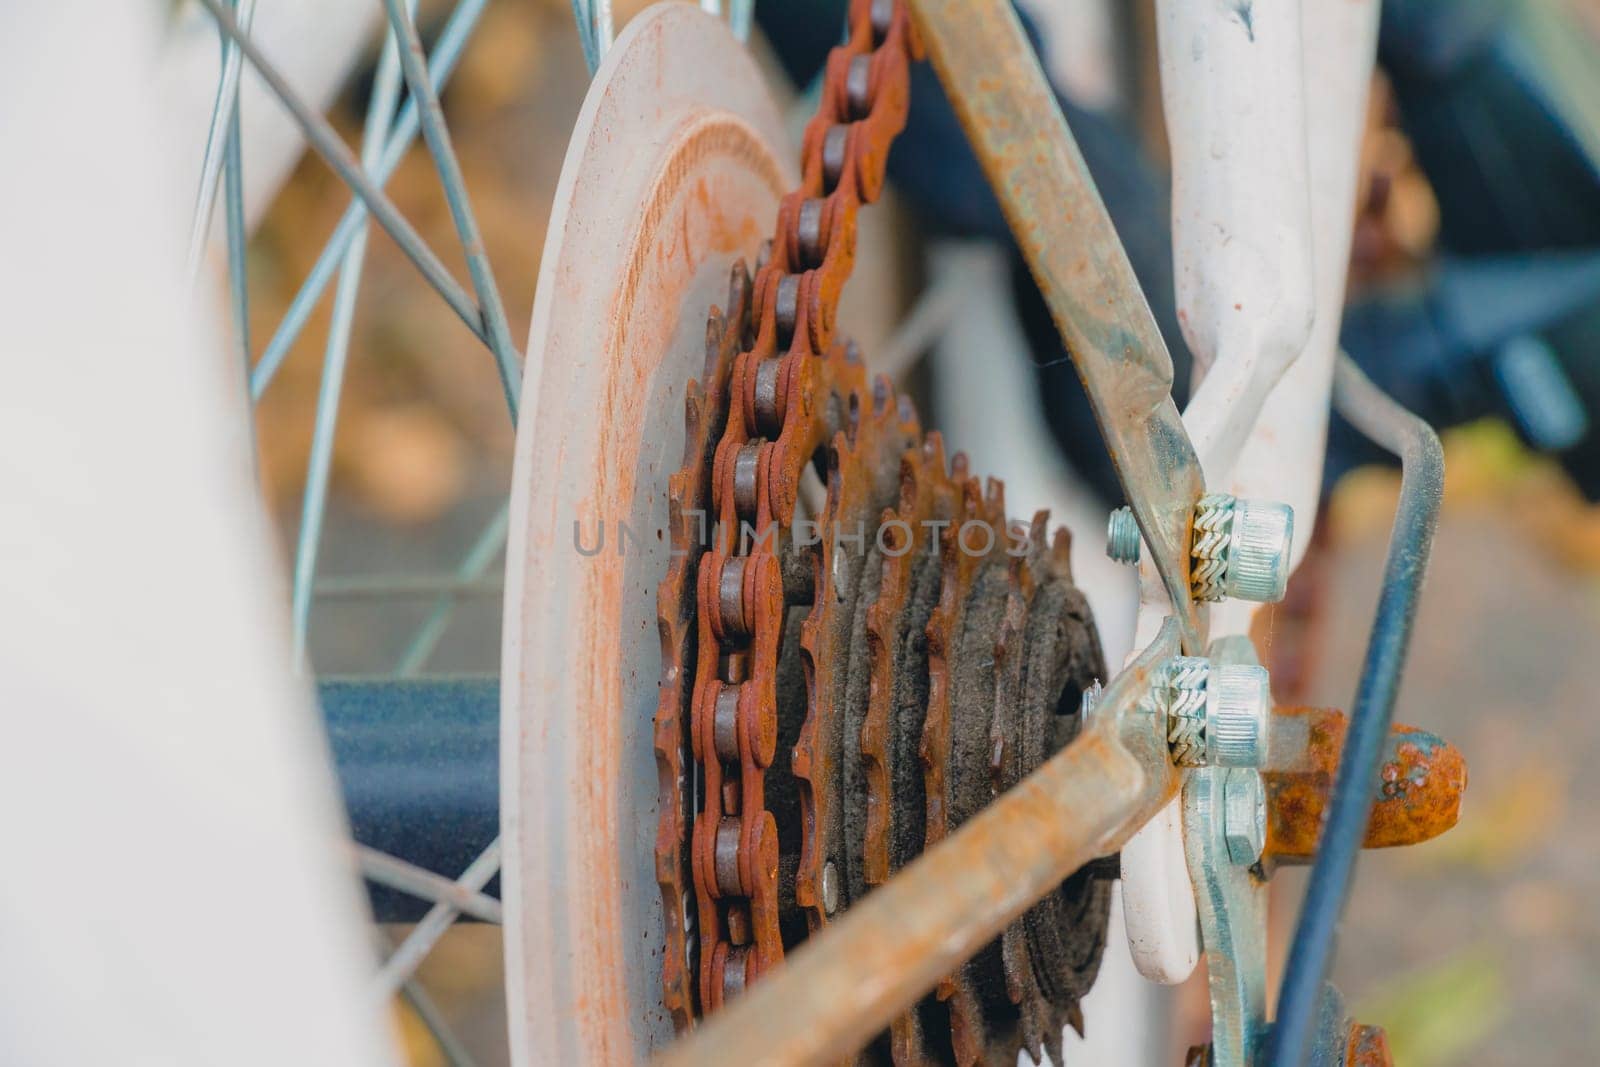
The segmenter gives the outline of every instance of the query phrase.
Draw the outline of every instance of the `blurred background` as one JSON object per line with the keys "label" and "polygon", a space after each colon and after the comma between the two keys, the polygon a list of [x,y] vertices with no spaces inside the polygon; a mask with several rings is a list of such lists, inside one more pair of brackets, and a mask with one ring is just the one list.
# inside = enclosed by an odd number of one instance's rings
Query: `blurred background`
{"label": "blurred background", "polygon": [[[1584,816],[1597,798],[1580,769],[1600,753],[1600,720],[1590,708],[1600,683],[1600,443],[1590,429],[1600,411],[1600,5],[1594,0],[1533,0],[1523,4],[1389,2],[1367,132],[1344,343],[1372,378],[1444,431],[1447,471],[1445,506],[1397,719],[1443,733],[1466,753],[1472,779],[1460,826],[1440,839],[1398,854],[1367,854],[1346,919],[1336,977],[1362,1019],[1386,1026],[1401,1065],[1589,1062],[1600,1043],[1600,1017],[1589,1007],[1600,984],[1600,827]],[[453,621],[418,660],[412,637],[436,607],[428,595],[376,600],[348,592],[365,575],[453,571],[507,498],[513,437],[491,359],[384,234],[374,229],[356,317],[309,640],[318,676],[405,672],[493,674],[499,664],[499,560],[457,604]],[[588,77],[569,6],[561,0],[492,3],[442,101],[510,318],[512,338],[525,338],[552,195]],[[1269,622],[1279,700],[1348,707],[1370,622],[1399,477],[1336,426],[1325,507],[1313,554]],[[1128,42],[1107,56],[1061,34],[1047,0],[1024,5],[1080,138],[1159,315],[1172,304],[1161,132],[1147,4],[1116,6],[1105,38]],[[1005,240],[969,160],[932,168],[919,160],[961,154],[932,78],[918,82],[911,129],[892,163],[893,221],[874,234],[882,263],[914,264],[927,239]],[[251,332],[258,344],[272,332],[350,198],[340,180],[308,156],[283,188],[249,245]],[[299,521],[330,302],[323,301],[257,409],[261,482],[290,553]],[[477,1063],[506,1063],[498,929],[458,924],[419,973]],[[757,48],[781,93],[802,94],[840,22],[838,3],[760,3]],[[1039,400],[1062,451],[1110,508],[1119,503],[1070,369],[1039,371]],[[417,147],[387,186],[395,202],[460,278],[466,275],[431,161]],[[329,113],[349,143],[357,143],[376,58],[374,47]],[[1037,364],[1060,355],[1024,274],[1013,294]],[[1203,978],[1183,990],[1173,1012],[1173,1057],[1204,1034]],[[415,1064],[449,1062],[409,1008],[399,1008]],[[426,41],[449,11],[443,0],[423,0],[418,18]],[[1292,871],[1279,880],[1276,916],[1289,922],[1298,883]],[[1186,359],[1175,323],[1163,322],[1183,378]],[[939,426],[939,410],[924,401],[925,422]],[[618,2],[619,22],[643,5]]]}

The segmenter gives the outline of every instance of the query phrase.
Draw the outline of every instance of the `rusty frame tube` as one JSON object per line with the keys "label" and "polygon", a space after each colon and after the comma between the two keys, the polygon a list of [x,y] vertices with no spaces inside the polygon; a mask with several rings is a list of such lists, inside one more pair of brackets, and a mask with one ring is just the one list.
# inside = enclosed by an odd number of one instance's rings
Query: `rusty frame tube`
{"label": "rusty frame tube", "polygon": [[1121,484],[1179,620],[1185,653],[1203,656],[1207,634],[1206,608],[1190,598],[1189,561],[1192,508],[1204,491],[1202,471],[1172,395],[1173,365],[1142,291],[1079,150],[1009,0],[909,0],[930,57],[999,202],[1083,382]]}
{"label": "rusty frame tube", "polygon": [[691,1036],[669,1048],[656,1062],[664,1067],[684,1067],[711,1062],[795,1065],[837,1062],[855,1052],[903,1010],[1086,862],[1111,852],[1176,794],[1179,779],[1169,760],[1161,719],[1143,703],[1154,672],[1179,649],[1179,627],[1169,619],[1154,642],[1108,687],[1093,712],[1089,727],[1070,745],[855,907],[730,1005],[711,1015]]}

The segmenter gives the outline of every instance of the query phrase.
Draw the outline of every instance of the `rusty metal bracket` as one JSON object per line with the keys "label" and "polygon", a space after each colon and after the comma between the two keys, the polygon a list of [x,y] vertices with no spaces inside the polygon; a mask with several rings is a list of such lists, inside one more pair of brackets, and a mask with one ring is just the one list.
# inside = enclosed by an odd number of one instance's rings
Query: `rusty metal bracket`
{"label": "rusty metal bracket", "polygon": [[1008,0],[909,0],[926,48],[1035,278],[1083,382],[1121,484],[1171,601],[1186,654],[1203,655],[1207,633],[1207,610],[1189,596],[1191,510],[1204,492],[1202,471],[1172,395],[1173,365],[1130,263],[1022,27]]}
{"label": "rusty metal bracket", "polygon": [[852,909],[741,996],[708,1017],[692,1035],[668,1049],[658,1063],[680,1067],[712,1062],[790,1065],[836,1062],[849,1056],[941,978],[989,942],[1006,925],[1088,861],[1113,852],[1174,795],[1179,781],[1168,757],[1163,724],[1148,700],[1153,674],[1179,650],[1178,624],[1169,618],[1151,645],[1105,689],[1084,732],[1063,750]]}

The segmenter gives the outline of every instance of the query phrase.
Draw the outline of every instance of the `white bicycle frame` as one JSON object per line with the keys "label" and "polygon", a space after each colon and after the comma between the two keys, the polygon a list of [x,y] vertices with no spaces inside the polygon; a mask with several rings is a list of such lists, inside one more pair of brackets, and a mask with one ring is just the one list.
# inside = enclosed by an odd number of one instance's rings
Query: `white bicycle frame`
{"label": "white bicycle frame", "polygon": [[[1161,0],[1157,4],[1163,97],[1172,152],[1174,253],[1179,317],[1195,359],[1198,383],[1183,416],[1211,490],[1292,505],[1299,533],[1290,564],[1299,565],[1316,518],[1359,167],[1359,150],[1376,47],[1378,0],[1333,4],[1233,5]],[[1157,982],[1176,983],[1191,974],[1199,955],[1194,892],[1184,860],[1177,800],[1123,849],[1123,894],[1130,946],[1141,973]],[[1145,647],[1170,609],[1166,593],[1148,562],[1141,567],[1141,598],[1133,645]],[[1259,604],[1228,599],[1211,612],[1212,639],[1247,634]]]}

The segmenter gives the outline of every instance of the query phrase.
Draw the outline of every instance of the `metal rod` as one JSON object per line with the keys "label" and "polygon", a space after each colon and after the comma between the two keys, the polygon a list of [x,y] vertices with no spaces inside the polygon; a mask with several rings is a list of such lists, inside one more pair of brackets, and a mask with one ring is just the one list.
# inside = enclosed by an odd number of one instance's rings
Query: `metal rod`
{"label": "metal rod", "polygon": [[462,914],[490,923],[499,924],[503,922],[503,909],[500,901],[483,893],[467,889],[455,881],[368,846],[352,844],[362,874],[373,882],[437,904],[448,904]]}
{"label": "metal rod", "polygon": [[1177,783],[1156,716],[1139,710],[1154,671],[1178,649],[1178,630],[1170,618],[1155,641],[1105,691],[1089,728],[1071,744],[864,900],[731,1004],[708,1017],[689,1039],[669,1048],[659,1063],[681,1067],[705,1063],[820,1064],[847,1059],[916,999],[1086,862],[1114,851],[1174,795]]}
{"label": "metal rod", "polygon": [[495,280],[435,88],[428,75],[426,58],[413,20],[402,0],[385,0],[394,32],[399,41],[400,64],[412,99],[418,102],[423,134],[445,192],[453,221],[467,260],[469,275],[482,312],[488,344],[494,356],[513,425],[516,421],[522,369],[520,356],[511,340],[501,295]]}
{"label": "metal rod", "polygon": [[378,574],[374,575],[339,575],[320,578],[314,588],[314,595],[319,599],[357,600],[396,597],[452,596],[460,597],[498,594],[503,587],[503,579],[499,574],[464,580],[453,574]]}
{"label": "metal rod", "polygon": [[[342,261],[344,255],[370,214],[364,201],[357,195],[347,208],[263,352],[251,376],[251,396],[258,400],[287,356]],[[456,68],[465,45],[488,0],[460,0],[439,36],[429,67],[435,84],[443,88]],[[388,182],[421,130],[415,101],[407,98],[380,160],[370,177],[380,188]]]}
{"label": "metal rod", "polygon": [[[404,981],[413,974],[422,961],[459,915],[459,910],[447,902],[434,905],[384,964],[374,980],[374,991],[380,999],[386,999],[394,994]],[[498,836],[457,880],[457,884],[471,891],[478,891],[499,872],[501,845]]]}
{"label": "metal rod", "polygon": [[[355,311],[367,245],[368,227],[364,221],[346,252],[340,270],[320,382],[297,541],[291,593],[293,652],[295,664],[304,663],[320,539],[325,513],[334,442]],[[393,34],[386,34],[364,122],[361,164],[369,173],[379,160],[399,96],[401,74],[398,43]]]}
{"label": "metal rod", "polygon": [[362,200],[383,228],[474,334],[482,339],[486,337],[481,312],[417,232],[376,184],[363,173],[360,164],[328,122],[300,99],[273,64],[247,38],[219,0],[200,0],[226,34],[238,44],[244,55],[297,122],[310,144]]}
{"label": "metal rod", "polygon": [[1317,1026],[1319,998],[1334,954],[1336,935],[1379,782],[1380,770],[1442,497],[1443,453],[1435,431],[1374,386],[1348,356],[1341,354],[1335,368],[1333,397],[1336,409],[1364,435],[1402,459],[1401,493],[1391,533],[1379,600],[1318,852],[1293,939],[1278,999],[1278,1015],[1268,1039],[1268,1062],[1279,1067],[1297,1067],[1306,1061]]}
{"label": "metal rod", "polygon": [[[395,670],[397,677],[410,678],[419,673],[446,630],[458,600],[456,592],[446,592],[440,598],[405,650]],[[509,519],[509,501],[501,506],[463,558],[455,574],[459,582],[469,583],[481,578],[505,545]]]}
{"label": "metal rod", "polygon": [[[237,137],[237,111],[242,69],[242,57],[236,43],[219,27],[223,48],[221,71],[203,159],[195,212],[192,219],[187,261],[187,273],[191,279],[197,276],[203,259],[214,209],[218,179],[224,165],[226,142]],[[233,0],[241,32],[248,34],[253,21],[255,0]]]}
{"label": "metal rod", "polygon": [[1182,626],[1184,650],[1191,655],[1204,655],[1207,615],[1189,593],[1189,534],[1193,506],[1204,491],[1203,476],[1171,393],[1174,368],[1130,263],[1049,85],[1009,0],[911,0],[928,52],[1079,372],[1121,484]]}

